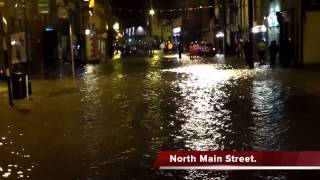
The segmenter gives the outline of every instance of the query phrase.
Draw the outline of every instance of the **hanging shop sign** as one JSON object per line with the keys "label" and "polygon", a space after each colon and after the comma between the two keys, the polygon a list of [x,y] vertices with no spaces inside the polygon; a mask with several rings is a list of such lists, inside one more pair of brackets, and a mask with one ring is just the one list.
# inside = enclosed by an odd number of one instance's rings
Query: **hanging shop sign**
{"label": "hanging shop sign", "polygon": [[16,33],[11,35],[11,39],[12,57],[12,64],[18,64],[27,62],[26,49],[26,37],[25,32],[19,32],[21,33]]}

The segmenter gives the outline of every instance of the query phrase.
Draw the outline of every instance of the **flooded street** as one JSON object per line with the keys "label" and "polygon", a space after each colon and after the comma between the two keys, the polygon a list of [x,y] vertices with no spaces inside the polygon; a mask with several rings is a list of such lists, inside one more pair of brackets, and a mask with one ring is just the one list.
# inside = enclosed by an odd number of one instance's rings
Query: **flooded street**
{"label": "flooded street", "polygon": [[[267,66],[258,67],[253,70],[249,70],[237,60],[220,57],[203,62],[191,62],[187,60],[180,62],[156,56],[150,59],[115,59],[111,62],[103,61],[99,64],[89,64],[77,69],[78,77],[75,81],[67,74],[56,72],[58,76],[47,78],[33,78],[33,100],[16,102],[14,108],[10,109],[7,104],[7,91],[3,81],[0,86],[0,174],[3,178],[14,179],[68,180],[141,179],[299,179],[301,172],[256,172],[245,175],[239,172],[181,171],[161,171],[151,168],[158,153],[163,150],[193,150],[202,151],[225,150],[320,150],[319,116],[320,98],[320,69],[271,69]],[[311,177],[319,177],[315,174],[310,172]]]}

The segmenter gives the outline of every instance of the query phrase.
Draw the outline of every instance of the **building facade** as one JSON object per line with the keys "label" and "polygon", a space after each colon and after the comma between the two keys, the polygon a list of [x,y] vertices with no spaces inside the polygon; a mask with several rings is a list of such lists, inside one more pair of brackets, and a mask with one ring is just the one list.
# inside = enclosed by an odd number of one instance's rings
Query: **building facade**
{"label": "building facade", "polygon": [[199,1],[194,0],[190,1],[184,1],[184,6],[187,7],[198,8],[200,9],[192,10],[188,10],[184,12],[182,22],[182,36],[184,39],[186,43],[195,42],[195,41],[200,42],[204,41],[206,42],[213,43],[213,13],[212,8],[208,8],[208,7],[213,5],[213,1],[207,0],[203,1]]}
{"label": "building facade", "polygon": [[302,58],[301,64],[305,65],[312,64],[319,64],[320,62],[320,52],[318,46],[320,39],[319,33],[320,31],[320,26],[319,22],[320,16],[320,1],[318,0],[306,0],[308,1],[303,1],[302,5],[301,30],[302,37],[301,42],[302,48],[301,60]]}
{"label": "building facade", "polygon": [[[61,62],[71,61],[71,54],[75,60],[105,59],[107,39],[108,35],[107,31],[112,18],[110,3],[109,1],[89,0],[49,0],[21,1],[1,0],[0,3],[1,12],[7,24],[7,37],[10,62],[15,69],[17,63],[22,65],[27,61],[31,62],[32,66],[36,71],[44,67]],[[17,39],[23,39],[23,43],[18,42]],[[90,32],[88,35],[88,29]]]}

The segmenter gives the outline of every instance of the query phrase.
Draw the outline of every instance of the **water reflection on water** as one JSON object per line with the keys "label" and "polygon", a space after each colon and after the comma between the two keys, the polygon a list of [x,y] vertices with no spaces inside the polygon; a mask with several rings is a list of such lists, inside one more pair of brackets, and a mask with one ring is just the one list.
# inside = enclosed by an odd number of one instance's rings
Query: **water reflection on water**
{"label": "water reflection on water", "polygon": [[[37,108],[29,107],[30,111],[20,116],[9,116],[17,119],[21,118],[25,122],[21,129],[31,129],[42,136],[35,136],[31,132],[26,138],[23,132],[11,126],[2,127],[4,123],[0,124],[3,130],[0,135],[0,150],[3,163],[0,162],[0,172],[2,176],[18,177],[38,179],[32,176],[34,166],[38,173],[52,172],[52,177],[57,173],[63,173],[51,178],[60,179],[137,179],[290,179],[288,173],[273,172],[261,173],[257,172],[252,174],[236,172],[184,171],[158,171],[151,166],[160,150],[274,150],[316,150],[320,145],[316,138],[320,136],[318,129],[320,123],[317,118],[320,94],[314,94],[320,86],[320,81],[314,78],[311,85],[306,79],[314,77],[318,72],[300,72],[271,69],[259,66],[256,70],[234,69],[231,64],[225,65],[225,59],[221,57],[212,63],[198,62],[175,62],[171,59],[159,63],[159,56],[147,61],[140,60],[136,66],[132,59],[127,60],[117,59],[111,62],[85,66],[80,78],[75,87],[64,86],[71,81],[60,79],[41,84],[41,97],[29,103],[37,102]],[[34,143],[30,151],[27,145],[31,136]],[[59,84],[51,90],[45,87],[54,84]],[[28,127],[34,118],[33,124],[36,128]],[[46,159],[52,160],[46,166]],[[44,146],[49,148],[39,152]],[[70,108],[72,113],[64,112]],[[56,137],[51,141],[47,142],[51,137]],[[53,154],[57,152],[62,154],[58,156]],[[39,167],[33,162],[40,162]]]}
{"label": "water reflection on water", "polygon": [[257,80],[253,82],[252,96],[253,100],[253,109],[252,114],[254,118],[254,124],[252,128],[254,140],[253,145],[254,149],[259,150],[281,150],[288,149],[288,147],[283,147],[282,144],[286,139],[287,130],[290,122],[286,115],[285,107],[285,103],[288,93],[280,81],[273,80],[261,81]]}
{"label": "water reflection on water", "polygon": [[[88,178],[96,178],[107,177],[111,179],[124,179],[137,178],[156,179],[161,178],[170,179],[174,177],[181,179],[225,179],[239,177],[233,173],[192,171],[180,172],[166,172],[154,170],[151,166],[158,152],[162,150],[197,150],[201,151],[222,150],[277,150],[290,148],[287,138],[290,121],[287,115],[286,102],[290,91],[281,79],[276,78],[277,73],[263,67],[255,70],[237,69],[232,69],[232,66],[221,63],[213,64],[193,64],[179,65],[175,64],[172,68],[161,69],[161,66],[154,61],[150,67],[143,63],[139,66],[133,66],[130,61],[123,63],[115,63],[113,69],[107,68],[102,65],[87,65],[80,84],[82,112],[80,116],[83,132],[84,145],[83,149],[84,165],[87,170],[84,176]],[[256,173],[254,177],[269,177],[281,179],[286,176],[272,175],[267,175]],[[164,67],[170,67],[167,62]]]}
{"label": "water reflection on water", "polygon": [[15,128],[13,128],[9,124],[6,129],[8,130],[5,134],[1,134],[0,143],[1,160],[0,165],[0,179],[29,179],[32,172],[36,165],[30,158],[31,158],[31,156],[28,152],[28,148],[24,146],[21,142],[23,139],[24,134],[15,131]]}
{"label": "water reflection on water", "polygon": [[[249,78],[254,75],[254,71],[244,70],[240,70],[224,69],[226,66],[208,65],[194,65],[192,66],[182,67],[163,71],[169,73],[174,73],[178,76],[177,80],[172,82],[173,89],[175,90],[180,100],[175,102],[178,108],[175,115],[176,119],[182,122],[178,132],[174,138],[175,143],[183,145],[179,148],[182,150],[196,150],[200,151],[223,150],[228,149],[234,141],[227,137],[230,134],[236,133],[231,127],[233,123],[232,118],[232,109],[229,108],[228,103],[232,96],[230,92],[228,91],[229,87],[236,86],[237,81]],[[228,173],[216,172],[210,172],[188,171],[183,177],[183,179],[209,179],[207,178],[225,179],[229,178]]]}
{"label": "water reflection on water", "polygon": [[252,72],[243,70],[220,70],[216,67],[211,65],[198,65],[194,66],[184,67],[169,70],[165,70],[165,72],[173,72],[178,74],[180,78],[172,84],[181,91],[177,92],[183,99],[177,103],[178,109],[177,113],[177,119],[180,115],[180,121],[184,122],[180,130],[180,136],[175,137],[177,141],[183,141],[184,145],[183,149],[197,150],[201,151],[212,150],[225,150],[224,140],[227,136],[222,132],[227,132],[232,133],[229,127],[232,123],[230,115],[232,112],[225,106],[231,96],[226,90],[226,86],[230,86],[236,81],[230,81],[245,78],[253,74]]}

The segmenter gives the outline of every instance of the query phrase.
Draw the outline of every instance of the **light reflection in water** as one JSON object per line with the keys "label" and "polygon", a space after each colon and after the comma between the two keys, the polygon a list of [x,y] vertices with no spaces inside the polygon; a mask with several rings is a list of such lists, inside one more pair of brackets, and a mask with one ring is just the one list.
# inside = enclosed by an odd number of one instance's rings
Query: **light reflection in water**
{"label": "light reflection in water", "polygon": [[281,147],[281,143],[286,140],[286,136],[289,124],[289,121],[286,116],[285,103],[284,88],[280,81],[274,80],[264,81],[254,80],[253,83],[252,95],[253,97],[253,110],[252,114],[254,119],[254,125],[252,129],[254,136],[253,148],[257,150],[279,150],[285,147]]}
{"label": "light reflection in water", "polygon": [[229,95],[225,89],[225,87],[234,83],[230,80],[241,78],[246,78],[254,73],[246,70],[223,70],[219,69],[215,66],[209,65],[195,65],[193,66],[183,67],[169,70],[165,70],[165,72],[174,72],[180,74],[184,74],[180,81],[173,82],[173,86],[175,86],[181,90],[181,95],[184,99],[183,102],[179,102],[179,108],[177,114],[181,114],[185,117],[182,121],[186,122],[182,126],[180,131],[181,137],[176,137],[177,142],[183,140],[185,144],[185,149],[192,150],[198,150],[202,151],[211,150],[222,150],[225,148],[223,142],[225,137],[220,131],[227,131],[232,122],[230,117],[231,111],[224,106],[228,101]]}
{"label": "light reflection in water", "polygon": [[98,85],[102,79],[97,74],[98,70],[97,66],[91,65],[87,65],[84,72],[83,81],[80,91],[82,95],[81,101],[84,106],[83,111],[81,117],[81,121],[83,129],[83,137],[86,142],[84,145],[83,157],[85,157],[84,161],[89,162],[88,166],[89,170],[86,174],[86,176],[99,176],[99,169],[100,164],[97,160],[100,154],[99,142],[103,133],[101,126],[103,122],[101,117],[103,117],[101,109],[103,108],[101,101],[102,100],[101,95],[101,90]]}
{"label": "light reflection in water", "polygon": [[[224,150],[227,136],[226,132],[232,131],[230,127],[232,125],[231,110],[225,105],[229,102],[230,95],[227,90],[227,87],[234,85],[236,79],[244,79],[254,75],[254,71],[244,70],[234,70],[230,69],[222,70],[220,66],[206,65],[195,65],[191,66],[167,70],[164,71],[176,73],[181,76],[180,80],[173,82],[174,89],[180,89],[180,95],[182,98],[182,102],[177,102],[178,104],[177,116],[182,117],[179,120],[183,122],[180,129],[179,136],[174,137],[176,142],[182,141],[184,145],[184,150],[208,151],[217,150]],[[202,172],[188,171],[188,172],[184,179],[204,179],[216,177],[216,179],[228,179],[228,174],[223,172]]]}
{"label": "light reflection in water", "polygon": [[0,151],[2,155],[7,155],[1,157],[0,168],[0,179],[4,178],[4,179],[8,178],[9,179],[26,179],[30,178],[31,171],[35,168],[36,164],[32,163],[30,157],[31,159],[31,156],[27,151],[25,148],[21,147],[21,144],[16,144],[23,138],[24,134],[20,133],[15,132],[17,131],[11,130],[15,128],[10,127],[12,126],[7,126],[7,133],[2,135],[0,139]]}

